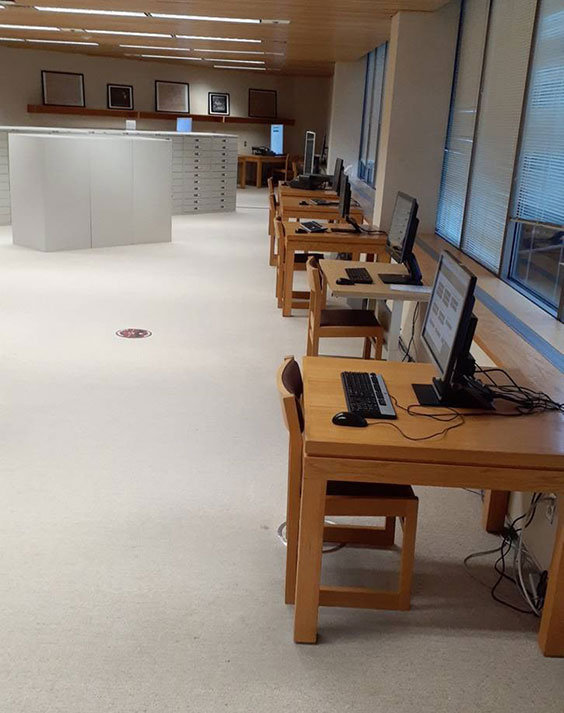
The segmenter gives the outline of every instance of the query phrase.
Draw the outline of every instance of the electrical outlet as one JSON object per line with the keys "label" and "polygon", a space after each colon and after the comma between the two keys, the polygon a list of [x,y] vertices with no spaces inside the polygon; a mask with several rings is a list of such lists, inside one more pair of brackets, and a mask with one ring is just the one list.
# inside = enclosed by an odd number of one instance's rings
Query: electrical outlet
{"label": "electrical outlet", "polygon": [[547,503],[545,512],[545,516],[549,523],[553,524],[555,517],[556,513],[557,501],[556,495],[551,494],[551,499]]}

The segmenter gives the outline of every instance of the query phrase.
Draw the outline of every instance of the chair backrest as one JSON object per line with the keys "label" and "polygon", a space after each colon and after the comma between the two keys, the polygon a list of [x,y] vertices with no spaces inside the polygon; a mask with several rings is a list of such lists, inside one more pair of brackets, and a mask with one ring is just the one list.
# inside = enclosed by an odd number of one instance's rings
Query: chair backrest
{"label": "chair backrest", "polygon": [[292,169],[294,177],[295,177],[301,174],[301,172],[303,164],[303,158],[300,156],[294,156],[292,159]]}
{"label": "chair backrest", "polygon": [[271,217],[273,218],[276,216],[277,212],[277,204],[276,197],[274,193],[270,193],[269,196],[269,209],[271,213]]}
{"label": "chair backrest", "polygon": [[285,232],[284,225],[280,216],[276,216],[273,221],[275,241],[277,246],[278,262],[279,266],[284,262],[285,256],[285,240],[284,242]]}
{"label": "chair backrest", "polygon": [[267,184],[269,192],[269,194],[274,194],[274,187],[273,180],[271,176],[270,175],[267,179]]}
{"label": "chair backrest", "polygon": [[315,257],[309,257],[306,267],[307,271],[307,277],[310,290],[309,311],[309,319],[313,327],[317,328],[320,323],[322,303],[322,283],[321,270],[318,262]]}
{"label": "chair backrest", "polygon": [[300,368],[293,356],[287,356],[279,368],[277,378],[277,385],[281,402],[283,416],[284,422],[289,433],[291,446],[297,446],[301,447],[302,435],[304,427],[304,419],[302,406],[303,384]]}

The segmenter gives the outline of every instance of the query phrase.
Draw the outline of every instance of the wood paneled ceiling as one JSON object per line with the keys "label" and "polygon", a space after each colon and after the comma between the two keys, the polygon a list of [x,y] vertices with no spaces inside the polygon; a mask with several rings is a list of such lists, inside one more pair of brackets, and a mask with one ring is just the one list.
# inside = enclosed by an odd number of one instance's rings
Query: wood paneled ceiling
{"label": "wood paneled ceiling", "polygon": [[[22,48],[45,49],[94,55],[129,57],[143,61],[158,61],[212,68],[216,66],[297,75],[331,76],[334,62],[355,60],[388,39],[391,17],[400,10],[432,11],[446,4],[447,0],[40,0],[36,5],[0,0],[0,45]],[[155,17],[154,14],[194,16],[189,18]],[[63,12],[39,10],[38,7],[63,9]],[[99,14],[108,11],[122,11],[123,15]],[[230,18],[255,22],[226,21]],[[67,10],[83,10],[87,12],[71,12]]]}

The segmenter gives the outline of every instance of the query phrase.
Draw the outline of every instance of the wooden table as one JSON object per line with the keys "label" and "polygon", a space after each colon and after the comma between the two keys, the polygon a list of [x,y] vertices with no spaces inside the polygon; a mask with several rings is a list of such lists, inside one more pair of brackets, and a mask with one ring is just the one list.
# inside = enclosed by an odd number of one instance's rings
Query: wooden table
{"label": "wooden table", "polygon": [[[318,606],[324,603],[323,588],[319,596],[325,494],[327,480],[374,482],[428,486],[564,493],[564,416],[555,412],[505,419],[498,416],[469,416],[464,425],[438,438],[416,442],[407,440],[388,424],[355,429],[332,425],[332,415],[346,408],[340,377],[343,370],[374,371],[375,362],[321,357],[304,357],[304,457],[296,595],[294,639],[300,643],[316,643]],[[539,634],[539,647],[546,656],[564,656],[564,519],[560,516]],[[429,364],[379,362],[377,371],[383,375],[390,393],[404,407],[416,402],[411,383],[429,383],[436,372]],[[393,422],[411,436],[427,435],[439,431],[443,425],[429,419],[415,417],[398,410],[398,419]]]}
{"label": "wooden table", "polygon": [[301,200],[315,198],[321,198],[329,200],[338,200],[338,195],[335,191],[328,189],[326,190],[322,189],[318,190],[295,188],[291,187],[287,182],[278,182],[278,196],[280,201],[281,196],[296,197],[300,198]]}
{"label": "wooden table", "polygon": [[255,164],[256,168],[256,187],[259,188],[262,186],[262,177],[263,167],[265,164],[272,165],[280,165],[285,166],[286,162],[286,155],[279,156],[259,155],[250,154],[246,155],[238,155],[238,163],[240,167],[240,188],[246,188],[246,170],[247,164]]}
{"label": "wooden table", "polygon": [[309,252],[344,252],[359,256],[363,254],[378,256],[378,259],[389,261],[388,255],[385,249],[386,241],[386,235],[371,236],[345,228],[341,231],[336,227],[322,233],[296,233],[300,228],[300,223],[289,221],[284,223],[285,237],[285,258],[282,267],[282,273],[279,278],[283,285],[283,299],[282,312],[285,317],[292,316],[292,300],[295,253],[300,251]]}
{"label": "wooden table", "polygon": [[[353,262],[338,260],[326,260],[320,260],[320,266],[327,282],[327,286],[336,297],[366,299],[374,302],[376,315],[385,332],[385,344],[387,348],[387,360],[392,361],[400,361],[405,357],[400,348],[400,337],[404,305],[407,301],[428,302],[430,298],[430,292],[394,290],[391,286],[382,282],[378,275],[382,273],[393,274],[407,274],[407,270],[402,265],[386,263],[379,263]],[[351,267],[365,267],[373,279],[373,284],[339,285],[335,282],[338,278],[347,277],[345,270]]]}
{"label": "wooden table", "polygon": [[[283,220],[298,219],[312,219],[328,221],[337,221],[342,220],[338,205],[332,206],[319,206],[311,203],[309,198],[292,196],[282,193],[280,197],[279,214]],[[362,210],[360,206],[351,207],[350,215],[359,223],[362,223],[364,218]],[[305,202],[305,206],[300,204]]]}

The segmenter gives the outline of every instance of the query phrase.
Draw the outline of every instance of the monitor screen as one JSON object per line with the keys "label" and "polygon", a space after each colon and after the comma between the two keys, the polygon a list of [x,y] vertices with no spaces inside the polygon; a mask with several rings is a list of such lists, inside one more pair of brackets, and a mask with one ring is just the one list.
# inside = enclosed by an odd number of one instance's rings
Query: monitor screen
{"label": "monitor screen", "polygon": [[314,172],[314,164],[315,144],[316,136],[315,132],[310,131],[306,131],[305,145],[304,156],[304,174],[310,174]]}
{"label": "monitor screen", "polygon": [[440,258],[431,296],[428,306],[421,335],[423,341],[444,378],[452,364],[453,357],[457,356],[455,352],[459,342],[459,333],[462,322],[465,315],[471,313],[473,301],[473,292],[476,278],[448,252],[443,252]]}
{"label": "monitor screen", "polygon": [[343,174],[341,179],[340,192],[339,197],[340,195],[339,210],[341,218],[345,218],[350,214],[351,200],[351,189],[349,180],[347,176]]}
{"label": "monitor screen", "polygon": [[283,133],[284,125],[271,125],[270,144],[270,149],[276,154],[281,155],[284,153],[283,146]]}
{"label": "monitor screen", "polygon": [[339,192],[339,186],[341,178],[341,172],[343,169],[343,160],[337,157],[335,164],[331,186],[334,191]]}
{"label": "monitor screen", "polygon": [[178,117],[176,121],[176,132],[185,132],[187,133],[192,131],[192,118]]}
{"label": "monitor screen", "polygon": [[413,222],[417,215],[417,202],[413,197],[398,191],[393,214],[390,229],[388,233],[387,244],[388,249],[393,257],[400,262],[404,262],[406,256],[405,253],[406,241],[412,233],[414,226]]}

